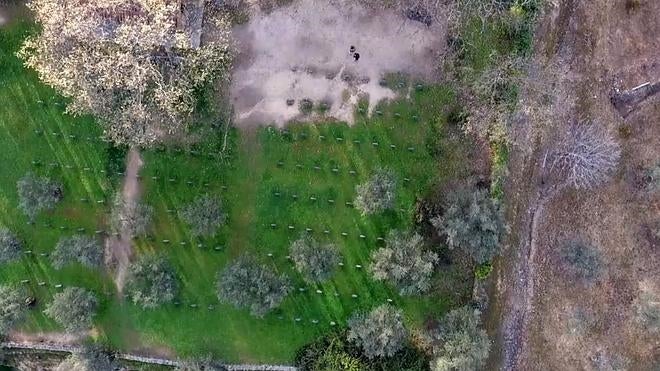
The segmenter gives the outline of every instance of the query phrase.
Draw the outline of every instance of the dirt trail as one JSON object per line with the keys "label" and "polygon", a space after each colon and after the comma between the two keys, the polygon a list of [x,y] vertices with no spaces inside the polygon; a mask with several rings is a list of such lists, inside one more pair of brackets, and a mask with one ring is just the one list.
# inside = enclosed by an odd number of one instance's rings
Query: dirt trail
{"label": "dirt trail", "polygon": [[[132,237],[130,231],[125,227],[119,232],[119,236],[115,235],[109,236],[106,240],[106,264],[114,268],[115,272],[115,283],[120,294],[122,293],[123,287],[128,265],[132,254]],[[139,152],[136,148],[131,148],[128,154],[124,181],[122,189],[121,196],[125,205],[134,205],[139,199],[140,191],[138,174],[143,164]]]}
{"label": "dirt trail", "polygon": [[66,345],[76,345],[80,343],[91,334],[91,331],[82,331],[74,333],[58,332],[47,332],[27,333],[19,331],[13,331],[8,335],[8,339],[14,342],[19,343],[31,344],[44,343]]}

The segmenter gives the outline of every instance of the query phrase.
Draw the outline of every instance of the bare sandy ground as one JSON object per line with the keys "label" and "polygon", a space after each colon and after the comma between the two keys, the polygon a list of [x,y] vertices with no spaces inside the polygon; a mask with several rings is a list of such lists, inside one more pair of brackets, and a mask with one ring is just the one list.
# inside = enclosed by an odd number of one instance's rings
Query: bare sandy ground
{"label": "bare sandy ground", "polygon": [[[123,229],[118,236],[112,235],[106,239],[105,245],[106,251],[106,264],[113,267],[115,271],[115,283],[120,294],[122,292],[127,269],[132,253],[132,239],[130,231]],[[138,174],[143,164],[137,149],[133,148],[128,153],[124,182],[121,195],[125,204],[133,204],[139,200],[140,193]]]}
{"label": "bare sandy ground", "polygon": [[[365,94],[369,96],[372,108],[379,100],[395,97],[395,92],[378,84],[385,73],[401,71],[420,78],[432,78],[444,45],[445,27],[440,24],[425,25],[408,19],[399,13],[366,9],[354,2],[341,0],[334,1],[299,0],[292,5],[280,8],[267,15],[257,14],[246,24],[234,28],[234,35],[240,51],[232,79],[231,96],[236,115],[235,122],[240,126],[275,123],[280,126],[293,119],[300,118],[299,101],[305,97],[315,102],[323,101],[332,105],[326,115],[351,123],[353,110],[359,96]],[[352,45],[361,56],[356,63],[350,51]],[[294,105],[287,105],[287,99],[295,99]]]}

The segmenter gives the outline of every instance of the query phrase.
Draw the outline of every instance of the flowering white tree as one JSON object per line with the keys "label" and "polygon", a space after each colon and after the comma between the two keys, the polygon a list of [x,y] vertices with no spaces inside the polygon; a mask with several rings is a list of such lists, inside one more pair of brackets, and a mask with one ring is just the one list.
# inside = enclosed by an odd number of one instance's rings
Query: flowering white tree
{"label": "flowering white tree", "polygon": [[[215,79],[226,76],[231,60],[228,22],[220,11],[214,8],[213,2],[203,3],[204,9],[195,12],[180,1],[158,0],[111,0],[97,1],[75,0],[32,0],[29,5],[41,30],[39,34],[27,38],[18,54],[28,67],[35,69],[43,81],[71,100],[66,110],[73,114],[92,114],[100,120],[108,137],[116,142],[141,145],[148,145],[185,128],[186,119],[195,109],[200,91]],[[200,44],[202,28],[207,38]]]}

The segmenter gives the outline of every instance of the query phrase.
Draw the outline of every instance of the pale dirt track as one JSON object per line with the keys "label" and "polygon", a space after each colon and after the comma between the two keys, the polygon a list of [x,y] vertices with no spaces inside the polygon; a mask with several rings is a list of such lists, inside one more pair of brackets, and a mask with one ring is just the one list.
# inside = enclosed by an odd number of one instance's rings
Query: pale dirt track
{"label": "pale dirt track", "polygon": [[[126,273],[132,254],[132,237],[130,231],[124,229],[119,232],[119,236],[111,235],[105,240],[106,250],[106,264],[112,267],[115,272],[114,280],[120,295],[123,289]],[[134,204],[139,200],[140,194],[139,179],[138,175],[143,164],[138,149],[132,148],[128,154],[124,181],[121,194],[124,204],[130,205]]]}

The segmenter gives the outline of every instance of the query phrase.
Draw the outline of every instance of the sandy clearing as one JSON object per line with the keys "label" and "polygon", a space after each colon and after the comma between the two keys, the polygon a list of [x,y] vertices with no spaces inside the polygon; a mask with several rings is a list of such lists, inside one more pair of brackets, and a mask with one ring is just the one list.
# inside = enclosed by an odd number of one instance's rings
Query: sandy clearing
{"label": "sandy clearing", "polygon": [[[383,99],[395,97],[395,92],[379,85],[384,73],[401,71],[420,78],[429,79],[434,76],[440,53],[444,46],[445,24],[434,24],[429,27],[419,22],[412,21],[393,11],[374,11],[344,0],[330,2],[310,0],[301,0],[292,5],[278,9],[267,15],[258,13],[247,24],[236,27],[233,32],[240,51],[232,77],[231,96],[236,114],[235,121],[238,126],[272,123],[281,125],[300,116],[298,102],[306,97],[317,103],[322,100],[332,105],[326,115],[352,123],[352,113],[360,95],[367,94],[372,104]],[[354,45],[361,58],[356,62],[350,52],[350,46]],[[295,103],[288,107],[286,99],[294,99]]]}

